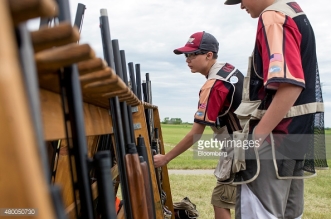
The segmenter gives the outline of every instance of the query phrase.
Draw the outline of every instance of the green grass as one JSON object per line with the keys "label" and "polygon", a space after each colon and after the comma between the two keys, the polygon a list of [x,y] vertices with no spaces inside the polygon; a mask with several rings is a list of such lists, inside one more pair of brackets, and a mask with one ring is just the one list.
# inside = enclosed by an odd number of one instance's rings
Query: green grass
{"label": "green grass", "polygon": [[210,219],[214,218],[213,208],[210,202],[212,191],[216,183],[215,179],[213,175],[174,175],[169,175],[171,185],[171,189],[172,197],[173,202],[178,202],[182,200],[186,195],[191,201],[191,202],[195,204],[199,213],[199,219]]}
{"label": "green grass", "polygon": [[[193,149],[191,148],[174,159],[167,165],[168,169],[213,169],[216,167],[218,160],[216,159],[198,159],[193,157]],[[170,151],[191,129],[192,125],[178,125],[162,124],[162,134],[164,143],[165,151],[166,153]],[[204,134],[212,134],[213,132],[210,127],[206,127]]]}
{"label": "green grass", "polygon": [[[195,203],[200,214],[200,219],[209,219],[214,218],[213,208],[210,203],[211,194],[216,182],[214,175],[176,175],[170,174],[170,182],[173,202],[177,202],[188,196],[193,203]],[[303,219],[326,219],[331,218],[331,209],[329,206],[331,203],[331,168],[324,170],[317,170],[317,177],[305,180],[305,207]],[[203,160],[193,159],[193,150],[189,150],[184,153],[173,160],[168,165],[168,169],[213,169],[217,163],[217,160]],[[189,132],[192,126],[190,125],[162,125],[162,132],[166,153],[170,150]],[[326,147],[328,162],[328,166],[331,167],[331,130],[326,130]],[[211,134],[212,130],[207,127],[204,134]],[[232,218],[234,218],[234,213],[232,210]]]}
{"label": "green grass", "polygon": [[325,132],[326,136],[325,134],[326,144],[326,156],[328,160],[331,160],[331,130],[326,130]]}
{"label": "green grass", "polygon": [[[181,200],[186,196],[197,206],[201,219],[210,219],[214,217],[213,208],[210,202],[211,194],[216,182],[214,175],[180,175],[170,174],[170,179],[172,198],[173,202],[177,202]],[[331,214],[331,210],[329,206],[331,203],[331,170],[317,170],[317,177],[305,180],[305,202],[303,219],[329,219]],[[234,218],[234,211],[232,211],[232,218]],[[327,163],[330,167],[331,162]]]}

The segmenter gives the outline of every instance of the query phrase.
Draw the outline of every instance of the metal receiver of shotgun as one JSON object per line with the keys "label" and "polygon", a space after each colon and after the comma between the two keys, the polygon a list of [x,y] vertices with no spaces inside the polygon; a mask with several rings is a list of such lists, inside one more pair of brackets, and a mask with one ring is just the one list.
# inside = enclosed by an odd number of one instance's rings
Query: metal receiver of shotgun
{"label": "metal receiver of shotgun", "polygon": [[[172,217],[172,213],[165,204],[166,204],[167,197],[166,192],[163,190],[162,167],[158,167],[160,168],[156,168],[155,170],[157,177],[160,194],[161,200],[163,207],[163,211],[165,218],[170,218]],[[151,144],[152,152],[153,150],[153,155],[158,154],[163,154],[163,151],[161,151],[160,140],[159,136],[159,132],[158,128],[154,128],[154,136]]]}

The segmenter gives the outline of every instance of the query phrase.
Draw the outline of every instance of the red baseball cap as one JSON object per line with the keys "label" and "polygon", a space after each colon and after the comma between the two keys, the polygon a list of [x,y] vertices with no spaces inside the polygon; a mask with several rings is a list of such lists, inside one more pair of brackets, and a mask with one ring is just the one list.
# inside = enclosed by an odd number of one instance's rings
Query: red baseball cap
{"label": "red baseball cap", "polygon": [[213,52],[218,53],[219,46],[218,42],[214,36],[204,31],[202,32],[198,32],[191,35],[185,46],[174,50],[175,54],[192,53],[202,50],[210,51]]}

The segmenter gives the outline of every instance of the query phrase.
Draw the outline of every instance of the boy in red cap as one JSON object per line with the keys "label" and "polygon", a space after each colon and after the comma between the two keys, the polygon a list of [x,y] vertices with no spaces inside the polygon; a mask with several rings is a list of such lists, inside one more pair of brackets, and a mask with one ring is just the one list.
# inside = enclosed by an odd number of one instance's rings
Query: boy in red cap
{"label": "boy in red cap", "polygon": [[236,179],[247,182],[238,187],[237,196],[236,219],[245,219],[302,218],[304,203],[304,192],[303,179],[315,175],[314,162],[314,147],[325,148],[323,102],[318,69],[314,32],[306,15],[297,2],[290,0],[227,0],[224,4],[231,5],[241,3],[241,9],[245,9],[252,18],[258,18],[255,47],[250,60],[243,95],[243,104],[239,106],[236,112],[237,116],[246,116],[250,114],[249,133],[252,133],[254,139],[259,139],[261,146],[257,149],[259,157],[254,162],[246,160],[246,169],[237,174]]}
{"label": "boy in red cap", "polygon": [[[192,34],[185,46],[174,50],[174,54],[184,54],[186,57],[186,62],[192,73],[201,73],[207,80],[199,92],[199,97],[198,108],[194,116],[194,123],[191,130],[171,151],[164,155],[154,155],[154,163],[156,167],[163,166],[192,146],[198,140],[195,136],[200,136],[204,132],[205,126],[210,126],[216,134],[232,134],[233,131],[240,129],[239,121],[233,113],[236,108],[241,102],[241,96],[243,76],[239,70],[229,63],[221,63],[217,62],[219,48],[219,44],[214,36],[203,31]],[[231,219],[230,210],[235,207],[236,186],[232,185],[224,185],[218,182],[213,191],[211,202],[214,207],[215,219]]]}

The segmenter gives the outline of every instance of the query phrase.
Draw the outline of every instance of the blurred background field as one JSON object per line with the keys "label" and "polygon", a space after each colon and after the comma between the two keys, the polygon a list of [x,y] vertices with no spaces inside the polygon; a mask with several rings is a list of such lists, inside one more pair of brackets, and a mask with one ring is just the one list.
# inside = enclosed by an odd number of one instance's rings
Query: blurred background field
{"label": "blurred background field", "polygon": [[[173,202],[178,202],[187,196],[196,205],[200,215],[199,219],[210,219],[214,218],[213,209],[210,203],[211,194],[216,182],[215,177],[211,174],[204,174],[190,175],[184,174],[180,175],[176,174],[171,174],[171,169],[214,169],[218,160],[197,159],[193,157],[193,150],[190,149],[170,162],[168,165],[172,196]],[[305,207],[303,219],[331,219],[331,208],[329,207],[331,204],[331,167],[326,170],[317,170],[317,177],[305,180]],[[162,124],[162,134],[166,152],[172,149],[191,129],[192,125],[188,124],[173,125],[169,124]],[[326,130],[326,139],[328,164],[329,168],[331,164],[331,130]],[[212,134],[212,130],[208,127],[203,134]],[[232,218],[234,218],[234,211],[232,211]]]}

